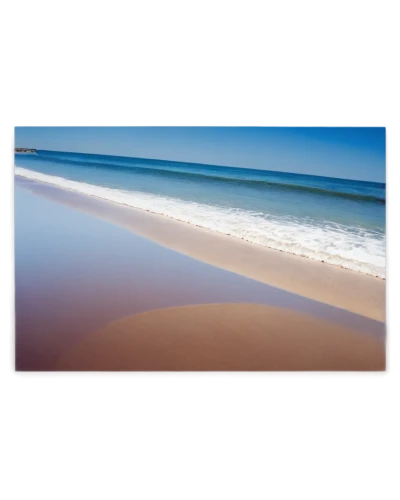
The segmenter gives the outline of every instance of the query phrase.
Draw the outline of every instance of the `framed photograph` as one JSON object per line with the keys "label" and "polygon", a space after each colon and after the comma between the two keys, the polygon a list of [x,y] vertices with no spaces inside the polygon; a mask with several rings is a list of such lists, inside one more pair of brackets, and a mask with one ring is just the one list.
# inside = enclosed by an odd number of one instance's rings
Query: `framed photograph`
{"label": "framed photograph", "polygon": [[16,370],[27,371],[374,371],[385,369],[385,128],[160,127],[16,127],[15,138]]}

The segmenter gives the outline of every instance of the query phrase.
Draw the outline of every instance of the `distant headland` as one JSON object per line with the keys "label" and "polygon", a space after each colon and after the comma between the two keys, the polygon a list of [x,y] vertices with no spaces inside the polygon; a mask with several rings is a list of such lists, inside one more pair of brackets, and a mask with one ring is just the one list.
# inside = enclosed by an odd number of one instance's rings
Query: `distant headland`
{"label": "distant headland", "polygon": [[22,153],[36,153],[36,149],[26,148],[15,148],[15,152]]}

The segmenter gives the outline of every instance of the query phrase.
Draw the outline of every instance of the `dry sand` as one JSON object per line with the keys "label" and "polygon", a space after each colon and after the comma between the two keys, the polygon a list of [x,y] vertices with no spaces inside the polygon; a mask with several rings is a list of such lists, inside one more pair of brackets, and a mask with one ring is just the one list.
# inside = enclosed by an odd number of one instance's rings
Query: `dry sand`
{"label": "dry sand", "polygon": [[209,371],[316,370],[358,370],[379,371],[385,369],[385,342],[371,336],[289,310],[253,304],[211,304],[161,309],[128,317],[111,323],[85,338],[64,355],[59,362],[57,369],[62,370],[161,371]]}
{"label": "dry sand", "polygon": [[302,257],[255,245],[241,240],[148,212],[121,205],[46,184],[17,177],[19,181],[33,192],[109,221],[169,248],[215,266],[249,277],[256,280],[300,295],[380,321],[385,321],[385,280],[377,278]]}

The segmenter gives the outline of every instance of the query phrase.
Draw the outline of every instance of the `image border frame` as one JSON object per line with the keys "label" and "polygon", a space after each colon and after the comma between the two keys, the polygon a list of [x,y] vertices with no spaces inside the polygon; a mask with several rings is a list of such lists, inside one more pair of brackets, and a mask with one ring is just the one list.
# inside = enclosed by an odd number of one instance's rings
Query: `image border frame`
{"label": "image border frame", "polygon": [[[8,192],[9,224],[8,261],[9,273],[8,292],[9,296],[8,327],[8,383],[25,384],[83,384],[109,383],[124,384],[225,384],[243,385],[254,384],[258,385],[283,384],[345,384],[394,384],[393,376],[392,297],[392,167],[392,121],[384,120],[378,122],[386,124],[386,294],[386,368],[384,372],[311,373],[301,372],[279,373],[264,372],[260,373],[165,373],[117,373],[87,372],[83,373],[39,372],[23,372],[16,369],[15,314],[15,262],[14,257],[15,239],[15,206],[14,147],[16,126],[65,126],[146,125],[197,125],[238,124],[273,123],[282,125],[291,123],[299,125],[315,121],[344,123],[340,120],[198,120],[67,120],[31,120],[23,121],[9,121],[8,132],[8,155],[9,181]],[[379,120],[357,120],[357,122],[375,122]],[[350,126],[352,120],[345,120]]]}

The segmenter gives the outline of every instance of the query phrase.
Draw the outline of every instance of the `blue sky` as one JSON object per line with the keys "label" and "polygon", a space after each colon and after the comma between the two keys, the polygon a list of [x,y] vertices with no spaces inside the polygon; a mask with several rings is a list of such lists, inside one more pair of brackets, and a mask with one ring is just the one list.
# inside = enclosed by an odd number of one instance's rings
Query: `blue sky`
{"label": "blue sky", "polygon": [[228,166],[273,170],[343,178],[385,182],[385,128],[291,128],[227,127],[15,127],[15,146],[51,150],[148,158],[192,162]]}

